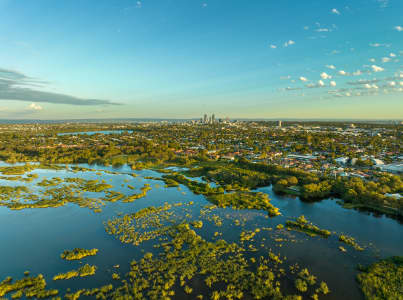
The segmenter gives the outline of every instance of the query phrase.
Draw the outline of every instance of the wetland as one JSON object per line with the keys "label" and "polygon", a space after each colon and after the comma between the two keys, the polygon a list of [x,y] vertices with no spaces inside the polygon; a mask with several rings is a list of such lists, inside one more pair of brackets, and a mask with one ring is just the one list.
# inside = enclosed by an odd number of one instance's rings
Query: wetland
{"label": "wetland", "polygon": [[390,293],[373,289],[374,285],[387,286],[375,275],[380,272],[397,286],[402,275],[401,259],[388,257],[401,255],[403,247],[402,225],[399,221],[380,214],[344,208],[337,203],[337,199],[326,199],[316,202],[305,202],[294,196],[276,194],[271,185],[265,186],[263,179],[256,184],[230,185],[210,171],[210,181],[197,169],[137,169],[127,165],[116,167],[82,164],[74,165],[12,164],[0,163],[0,196],[0,297],[7,299],[49,298],[62,299],[316,299],[376,299],[370,295],[381,295],[379,299],[398,299],[400,290],[389,287]]}

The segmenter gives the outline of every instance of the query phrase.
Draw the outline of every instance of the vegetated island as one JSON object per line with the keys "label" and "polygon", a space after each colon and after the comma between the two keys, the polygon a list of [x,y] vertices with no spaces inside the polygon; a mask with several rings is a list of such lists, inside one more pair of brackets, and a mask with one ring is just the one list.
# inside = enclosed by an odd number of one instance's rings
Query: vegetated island
{"label": "vegetated island", "polygon": [[85,257],[90,256],[94,256],[97,254],[98,250],[97,248],[86,250],[88,249],[76,248],[72,249],[74,250],[66,250],[60,255],[62,259],[69,260],[79,260]]}
{"label": "vegetated island", "polygon": [[331,234],[330,230],[321,229],[318,227],[309,222],[305,217],[305,216],[302,215],[295,220],[297,221],[286,220],[286,225],[287,229],[300,231],[307,234],[307,235],[314,236],[319,235],[326,238],[330,236]]}
{"label": "vegetated island", "polygon": [[84,277],[94,275],[96,271],[96,266],[92,266],[88,264],[85,264],[85,265],[81,267],[77,270],[72,270],[65,273],[60,273],[54,276],[53,279],[54,280],[65,280],[76,277]]}
{"label": "vegetated island", "polygon": [[359,267],[359,271],[363,272],[357,275],[357,279],[364,294],[366,299],[371,300],[385,299],[392,300],[399,300],[403,299],[403,256],[398,257],[393,257],[382,260],[367,267]]}

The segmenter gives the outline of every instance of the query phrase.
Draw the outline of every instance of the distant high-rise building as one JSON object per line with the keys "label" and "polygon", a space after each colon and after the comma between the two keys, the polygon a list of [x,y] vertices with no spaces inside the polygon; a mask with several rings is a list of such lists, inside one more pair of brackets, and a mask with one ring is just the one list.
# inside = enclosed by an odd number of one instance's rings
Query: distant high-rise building
{"label": "distant high-rise building", "polygon": [[215,122],[215,116],[216,115],[212,114],[211,120],[214,125]]}
{"label": "distant high-rise building", "polygon": [[207,114],[204,114],[204,118],[203,121],[205,122],[202,122],[206,124],[208,122],[208,118]]}
{"label": "distant high-rise building", "polygon": [[278,127],[282,127],[282,121],[280,119],[278,122]]}

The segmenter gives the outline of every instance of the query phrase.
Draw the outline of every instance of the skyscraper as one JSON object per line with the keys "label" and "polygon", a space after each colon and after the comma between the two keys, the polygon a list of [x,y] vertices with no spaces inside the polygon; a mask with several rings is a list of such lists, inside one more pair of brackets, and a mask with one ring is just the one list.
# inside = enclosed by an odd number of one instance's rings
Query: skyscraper
{"label": "skyscraper", "polygon": [[203,124],[204,122],[206,124],[208,120],[207,114],[204,114]]}
{"label": "skyscraper", "polygon": [[280,119],[278,122],[278,127],[282,127],[282,121]]}
{"label": "skyscraper", "polygon": [[211,118],[213,125],[215,122],[215,116],[213,113]]}

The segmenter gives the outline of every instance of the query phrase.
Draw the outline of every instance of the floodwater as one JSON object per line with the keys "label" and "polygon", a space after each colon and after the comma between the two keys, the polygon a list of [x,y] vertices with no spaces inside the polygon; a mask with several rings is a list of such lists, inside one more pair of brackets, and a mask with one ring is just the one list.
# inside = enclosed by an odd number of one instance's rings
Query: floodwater
{"label": "floodwater", "polygon": [[[82,288],[92,288],[111,283],[118,285],[117,281],[112,282],[111,275],[115,272],[120,273],[122,278],[129,269],[130,262],[134,259],[138,260],[147,252],[157,251],[151,246],[157,241],[147,241],[138,246],[123,244],[113,236],[106,234],[103,223],[119,214],[132,213],[149,206],[161,206],[166,202],[170,204],[193,201],[195,205],[189,206],[193,218],[200,218],[200,210],[210,203],[201,195],[196,195],[184,186],[169,188],[165,188],[163,181],[144,179],[148,176],[160,177],[159,173],[150,170],[132,171],[127,165],[115,170],[111,167],[80,165],[97,171],[73,173],[67,170],[50,170],[38,169],[31,171],[40,177],[31,182],[0,180],[0,185],[26,185],[35,190],[34,185],[44,178],[61,177],[80,177],[86,179],[103,179],[114,186],[114,190],[128,194],[133,192],[126,185],[134,186],[137,192],[147,182],[153,187],[144,198],[138,199],[131,203],[107,202],[100,213],[95,213],[89,209],[72,204],[57,208],[26,209],[15,211],[0,206],[0,282],[8,275],[16,279],[23,277],[24,271],[30,271],[31,275],[43,274],[48,284],[47,288],[58,288],[62,296],[68,287],[73,291]],[[275,195],[269,186],[257,190],[268,194],[272,204],[280,209],[282,216],[268,218],[266,212],[253,210],[234,210],[230,208],[214,208],[213,213],[221,218],[223,225],[218,228],[214,223],[203,219],[204,227],[195,231],[207,240],[225,239],[229,242],[238,241],[241,231],[263,227],[272,227],[272,231],[263,230],[255,236],[255,244],[264,244],[266,248],[287,257],[286,264],[291,265],[297,263],[328,284],[331,293],[319,299],[364,299],[355,280],[357,274],[356,265],[372,263],[380,258],[402,254],[403,245],[402,232],[402,224],[391,218],[345,209],[330,199],[314,203],[305,203],[296,198]],[[359,244],[367,248],[361,252],[339,242],[335,233],[328,238],[311,237],[299,232],[283,230],[276,230],[276,226],[303,214],[310,221],[321,228],[355,237]],[[99,248],[98,255],[83,259],[83,263],[96,265],[98,269],[94,276],[57,281],[52,281],[52,277],[56,274],[76,269],[81,266],[79,261],[63,261],[59,255],[65,250],[74,248]],[[282,282],[283,292],[290,294],[297,294],[292,281],[285,278]],[[183,293],[176,293],[176,299],[190,299]],[[114,171],[121,174],[98,174],[103,170]],[[242,226],[234,226],[234,219],[242,220]],[[346,254],[337,248],[341,245],[347,249]],[[284,242],[276,242],[275,238],[286,238]],[[139,176],[135,177],[125,174],[134,172]],[[222,233],[222,236],[214,237],[216,231]],[[265,255],[261,251],[254,255]],[[115,265],[120,265],[119,269],[114,268]]]}
{"label": "floodwater", "polygon": [[120,130],[109,130],[105,131],[92,131],[76,132],[72,132],[58,133],[58,136],[71,135],[89,135],[102,134],[106,135],[111,134],[118,134],[127,133],[131,133],[134,131]]}

